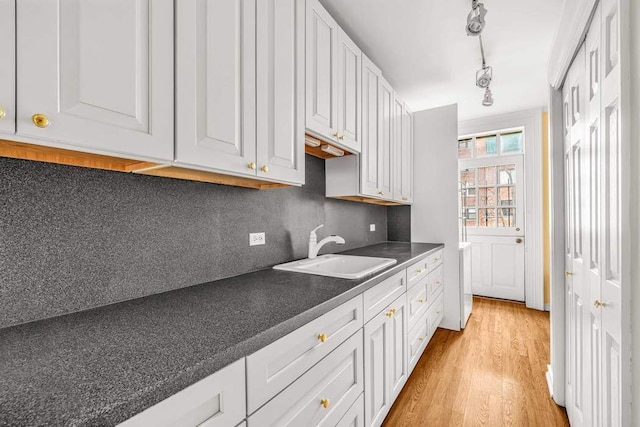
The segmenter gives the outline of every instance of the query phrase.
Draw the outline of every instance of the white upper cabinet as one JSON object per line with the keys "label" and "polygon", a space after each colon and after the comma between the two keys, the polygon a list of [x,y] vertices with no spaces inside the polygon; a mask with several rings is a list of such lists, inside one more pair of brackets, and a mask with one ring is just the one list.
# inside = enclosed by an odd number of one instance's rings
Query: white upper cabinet
{"label": "white upper cabinet", "polygon": [[338,140],[341,144],[355,152],[361,152],[361,119],[362,115],[361,104],[361,80],[362,52],[340,27],[338,33],[338,56],[337,65],[338,69],[337,76],[338,88],[337,95],[337,106],[338,118],[337,122]]}
{"label": "white upper cabinet", "polygon": [[394,174],[393,187],[393,200],[403,203],[411,203],[413,199],[413,117],[406,104],[396,96],[394,100],[394,116],[393,165]]}
{"label": "white upper cabinet", "polygon": [[177,123],[176,164],[267,180],[299,184],[304,184],[304,88],[302,70],[304,66],[304,3],[291,0],[190,0],[177,2]]}
{"label": "white upper cabinet", "polygon": [[0,133],[14,134],[15,130],[15,64],[15,0],[0,0],[0,39],[3,43],[0,43]]}
{"label": "white upper cabinet", "polygon": [[336,142],[338,137],[337,84],[338,34],[339,28],[336,22],[323,7],[318,0],[306,0],[306,128],[312,133],[322,138]]}
{"label": "white upper cabinet", "polygon": [[391,86],[384,78],[380,78],[378,114],[379,135],[378,142],[378,195],[383,198],[388,199],[392,199],[392,160],[393,124],[394,124],[393,107],[394,92]]}
{"label": "white upper cabinet", "polygon": [[304,77],[300,70],[304,70],[305,47],[305,2],[297,0],[257,0],[257,150],[258,176],[267,179],[303,184],[305,180],[304,117]]}
{"label": "white upper cabinet", "polygon": [[[174,126],[174,45],[173,0],[48,1],[36,0],[21,0],[17,2],[17,106],[17,132],[21,135],[87,151],[105,152],[161,160],[173,160]],[[6,31],[3,24],[0,31]]]}
{"label": "white upper cabinet", "polygon": [[176,48],[176,108],[176,161],[181,164],[224,170],[238,174],[256,176],[256,49],[255,38],[256,0],[185,0],[177,2]]}
{"label": "white upper cabinet", "polygon": [[382,174],[379,170],[380,165],[379,154],[379,140],[380,134],[379,119],[379,92],[381,85],[382,75],[380,69],[363,54],[362,59],[362,132],[363,137],[362,146],[362,152],[360,156],[361,176],[361,194],[377,197],[379,196],[379,180]]}

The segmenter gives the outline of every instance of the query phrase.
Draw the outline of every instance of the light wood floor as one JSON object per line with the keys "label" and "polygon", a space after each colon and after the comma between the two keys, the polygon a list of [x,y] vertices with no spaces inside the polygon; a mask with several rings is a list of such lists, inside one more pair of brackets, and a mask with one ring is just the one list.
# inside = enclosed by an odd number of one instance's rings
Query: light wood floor
{"label": "light wood floor", "polygon": [[522,304],[475,297],[473,311],[466,328],[462,333],[438,329],[384,422],[386,426],[553,426],[569,426],[564,408],[557,406],[550,397],[545,377],[546,367],[550,358],[549,313],[528,309]]}

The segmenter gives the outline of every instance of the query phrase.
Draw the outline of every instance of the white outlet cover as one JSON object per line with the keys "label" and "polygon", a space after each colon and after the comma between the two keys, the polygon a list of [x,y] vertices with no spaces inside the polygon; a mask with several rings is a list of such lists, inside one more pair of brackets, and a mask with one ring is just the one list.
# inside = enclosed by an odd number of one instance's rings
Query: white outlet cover
{"label": "white outlet cover", "polygon": [[371,232],[375,231],[376,227],[376,225],[374,224],[370,224],[370,230]]}
{"label": "white outlet cover", "polygon": [[250,233],[249,236],[249,245],[252,246],[261,245],[265,245],[266,241],[265,235],[264,231],[259,233]]}

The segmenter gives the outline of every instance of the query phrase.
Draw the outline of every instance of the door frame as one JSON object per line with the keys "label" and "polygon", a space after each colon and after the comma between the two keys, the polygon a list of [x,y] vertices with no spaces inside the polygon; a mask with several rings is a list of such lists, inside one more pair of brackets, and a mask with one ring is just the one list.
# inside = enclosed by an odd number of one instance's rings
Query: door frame
{"label": "door frame", "polygon": [[459,122],[459,135],[466,135],[495,132],[503,129],[524,128],[524,161],[525,183],[524,188],[525,210],[524,228],[525,240],[525,303],[528,308],[544,310],[543,251],[542,175],[530,171],[542,171],[542,118],[544,110],[540,108]]}

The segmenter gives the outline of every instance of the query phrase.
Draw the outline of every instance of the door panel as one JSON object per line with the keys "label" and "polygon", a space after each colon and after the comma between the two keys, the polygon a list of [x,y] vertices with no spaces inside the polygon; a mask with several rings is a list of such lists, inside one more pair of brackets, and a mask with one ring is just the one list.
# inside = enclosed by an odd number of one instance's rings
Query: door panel
{"label": "door panel", "polygon": [[338,26],[335,21],[317,0],[306,0],[306,128],[324,137],[334,139],[337,132],[337,54]]}
{"label": "door panel", "polygon": [[392,199],[392,176],[391,172],[392,166],[393,116],[392,117],[393,106],[393,89],[385,79],[380,76],[378,122],[379,128],[378,151],[378,196],[387,199]]}
{"label": "door panel", "polygon": [[337,94],[337,112],[338,116],[337,125],[339,136],[339,142],[347,147],[359,152],[361,151],[361,100],[362,52],[357,46],[346,34],[340,27],[338,30],[338,56],[337,60],[338,68],[337,81],[338,85]]}
{"label": "door panel", "polygon": [[517,301],[524,301],[524,244],[517,242],[515,237],[470,235],[468,239],[472,244],[471,250],[472,260],[473,294]]}
{"label": "door panel", "polygon": [[389,361],[390,365],[389,372],[390,377],[389,384],[391,388],[390,395],[390,400],[394,401],[399,394],[407,380],[408,376],[407,364],[408,360],[407,354],[408,350],[407,342],[408,322],[408,315],[406,298],[404,294],[390,306],[395,310],[390,320],[390,337],[389,341],[390,349],[390,357]]}
{"label": "door panel", "polygon": [[304,3],[296,0],[264,0],[257,3],[257,150],[258,176],[268,179],[275,179],[300,184],[304,184],[304,117],[302,113],[304,102],[304,85],[300,71],[304,66]]}
{"label": "door panel", "polygon": [[390,408],[390,393],[388,369],[389,362],[390,330],[391,325],[384,313],[380,313],[364,326],[364,360],[365,408],[365,426],[381,425]]}
{"label": "door panel", "polygon": [[363,65],[362,104],[363,113],[362,118],[363,126],[362,130],[363,134],[362,152],[360,156],[361,174],[361,190],[364,195],[378,196],[379,180],[379,137],[378,115],[379,109],[378,104],[379,82],[381,78],[381,72],[363,53],[362,60]]}
{"label": "door panel", "polygon": [[[151,1],[147,0],[81,1],[48,1],[25,0],[17,2],[17,46],[21,53],[18,59],[18,114],[17,129],[19,134],[46,139],[95,150],[167,160],[173,159],[173,39],[173,1],[167,0]],[[49,126],[41,128],[34,125],[32,116],[37,113],[47,115]]]}
{"label": "door panel", "polygon": [[401,157],[401,161],[395,165],[400,166],[401,192],[401,202],[413,202],[413,125],[413,116],[405,105],[403,109],[402,132]]}
{"label": "door panel", "polygon": [[15,89],[16,80],[15,71],[15,35],[15,21],[16,17],[15,10],[15,0],[0,0],[0,40],[2,40],[0,46],[0,133],[4,133],[11,134],[15,133],[16,108]]}
{"label": "door panel", "polygon": [[223,170],[255,177],[256,171],[248,167],[249,163],[256,161],[255,93],[255,0],[191,0],[176,2],[177,12],[177,121],[176,160],[181,163]]}

